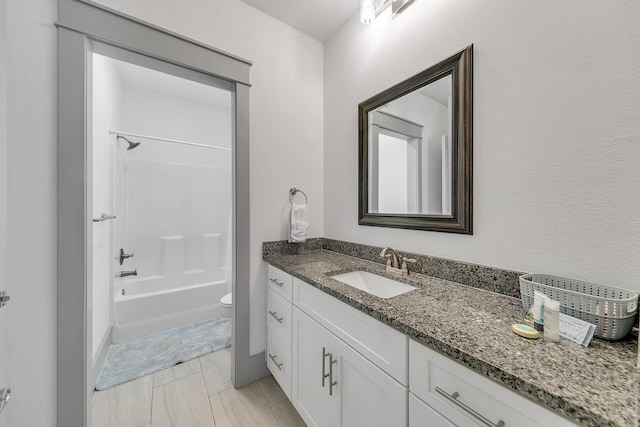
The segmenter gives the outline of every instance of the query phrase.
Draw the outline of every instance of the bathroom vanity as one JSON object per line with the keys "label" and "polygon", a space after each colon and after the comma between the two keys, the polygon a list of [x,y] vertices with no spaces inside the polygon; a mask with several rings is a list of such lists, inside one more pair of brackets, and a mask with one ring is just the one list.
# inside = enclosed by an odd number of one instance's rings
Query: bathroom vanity
{"label": "bathroom vanity", "polygon": [[[520,299],[420,274],[413,274],[404,278],[390,276],[380,264],[326,250],[310,250],[295,254],[265,254],[268,264],[267,365],[307,425],[428,426],[564,426],[577,425],[600,426],[633,426],[636,420],[637,388],[637,344],[634,338],[612,343],[594,339],[588,349],[563,339],[557,343],[528,340],[511,333],[511,324],[521,322],[524,315]],[[333,279],[334,275],[356,270],[365,271],[399,280],[418,289],[391,298],[380,298]]]}

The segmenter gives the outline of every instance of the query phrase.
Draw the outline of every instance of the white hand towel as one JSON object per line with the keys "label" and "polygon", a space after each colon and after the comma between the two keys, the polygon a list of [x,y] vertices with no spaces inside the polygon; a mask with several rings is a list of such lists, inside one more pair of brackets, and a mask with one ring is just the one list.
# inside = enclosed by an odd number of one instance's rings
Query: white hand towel
{"label": "white hand towel", "polygon": [[305,241],[307,236],[307,230],[309,226],[307,219],[307,205],[301,205],[291,204],[289,236],[289,242],[296,243]]}

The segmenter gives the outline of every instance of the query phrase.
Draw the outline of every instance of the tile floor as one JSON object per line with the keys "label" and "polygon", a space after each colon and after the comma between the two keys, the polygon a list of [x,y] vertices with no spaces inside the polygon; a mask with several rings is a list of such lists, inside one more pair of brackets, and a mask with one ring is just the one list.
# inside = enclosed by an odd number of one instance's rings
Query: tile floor
{"label": "tile floor", "polygon": [[93,427],[248,427],[252,426],[295,427],[305,425],[274,379],[270,376],[238,390],[234,389],[230,380],[230,350],[227,348],[175,366],[110,389],[94,393],[93,408]]}

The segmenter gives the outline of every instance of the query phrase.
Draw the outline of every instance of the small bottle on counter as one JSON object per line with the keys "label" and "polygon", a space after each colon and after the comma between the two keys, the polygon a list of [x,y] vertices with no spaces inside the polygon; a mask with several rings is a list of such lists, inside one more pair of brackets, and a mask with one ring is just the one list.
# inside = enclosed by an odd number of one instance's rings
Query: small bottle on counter
{"label": "small bottle on counter", "polygon": [[544,328],[543,324],[544,320],[544,304],[546,297],[543,293],[534,290],[534,302],[531,310],[533,315],[534,326],[535,330],[542,332]]}
{"label": "small bottle on counter", "polygon": [[560,304],[559,302],[549,298],[546,298],[544,305],[544,339],[551,341],[559,341],[559,312]]}

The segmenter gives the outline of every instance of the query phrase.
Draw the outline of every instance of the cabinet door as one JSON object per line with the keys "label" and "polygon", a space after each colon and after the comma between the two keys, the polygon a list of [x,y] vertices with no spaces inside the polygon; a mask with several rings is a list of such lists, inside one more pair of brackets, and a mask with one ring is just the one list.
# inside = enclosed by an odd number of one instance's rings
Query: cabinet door
{"label": "cabinet door", "polygon": [[339,349],[332,349],[332,360],[338,361],[333,366],[333,381],[338,383],[332,387],[333,396],[329,396],[339,407],[335,408],[333,425],[338,425],[346,427],[357,426],[378,427],[399,426],[407,426],[408,398],[408,389],[402,385],[342,341],[338,340]]}
{"label": "cabinet door", "polygon": [[292,371],[292,392],[291,399],[294,406],[308,426],[326,427],[331,426],[333,405],[329,395],[329,378],[324,376],[329,373],[329,348],[337,339],[326,329],[295,307],[293,307],[293,339],[292,356],[293,360]]}

